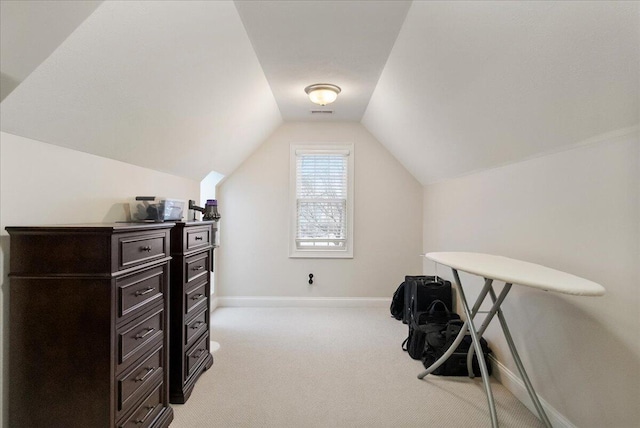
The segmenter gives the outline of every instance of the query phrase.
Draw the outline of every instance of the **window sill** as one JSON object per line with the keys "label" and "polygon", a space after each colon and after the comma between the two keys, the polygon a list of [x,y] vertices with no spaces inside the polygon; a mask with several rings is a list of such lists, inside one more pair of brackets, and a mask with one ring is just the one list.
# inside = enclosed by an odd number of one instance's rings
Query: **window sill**
{"label": "window sill", "polygon": [[344,259],[353,259],[353,253],[346,251],[329,251],[297,250],[289,253],[289,258],[314,258],[323,259],[327,258]]}

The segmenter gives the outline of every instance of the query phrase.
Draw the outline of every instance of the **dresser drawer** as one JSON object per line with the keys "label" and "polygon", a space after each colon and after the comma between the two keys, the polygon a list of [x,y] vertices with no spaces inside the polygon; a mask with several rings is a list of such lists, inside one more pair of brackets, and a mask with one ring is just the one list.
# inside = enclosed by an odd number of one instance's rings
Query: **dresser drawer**
{"label": "dresser drawer", "polygon": [[137,355],[141,355],[147,346],[157,340],[161,340],[163,336],[164,324],[164,310],[161,308],[156,311],[142,317],[123,327],[118,333],[118,363],[122,364],[132,360]]}
{"label": "dresser drawer", "polygon": [[203,277],[208,278],[209,268],[210,265],[209,260],[209,251],[206,251],[187,258],[186,257],[185,264],[185,282],[189,283]]}
{"label": "dresser drawer", "polygon": [[163,258],[168,255],[168,232],[154,232],[156,233],[134,234],[130,234],[122,236],[118,238],[118,269],[120,270],[144,263]]}
{"label": "dresser drawer", "polygon": [[117,391],[118,395],[117,399],[118,411],[126,411],[137,399],[142,391],[146,391],[149,387],[163,377],[163,374],[166,369],[164,361],[164,348],[160,346],[148,356],[138,363],[133,365],[128,371],[117,378]]}
{"label": "dresser drawer", "polygon": [[185,378],[188,377],[196,371],[201,362],[203,362],[209,354],[208,343],[209,345],[209,335],[207,334],[195,345],[191,349],[185,356],[186,360],[185,368],[186,370],[186,374]]}
{"label": "dresser drawer", "polygon": [[202,247],[206,247],[212,244],[212,231],[211,227],[206,227],[204,228],[191,228],[187,229],[186,234],[186,251],[194,250]]}
{"label": "dresser drawer", "polygon": [[163,394],[162,395],[163,383],[157,386],[132,415],[118,425],[121,428],[142,428],[149,427],[160,413],[164,407],[162,398]]}
{"label": "dresser drawer", "polygon": [[204,331],[208,330],[207,320],[208,314],[209,316],[209,311],[205,309],[199,314],[185,324],[185,345],[189,345],[191,343]]}
{"label": "dresser drawer", "polygon": [[117,296],[118,317],[122,317],[130,315],[147,308],[158,302],[163,300],[164,296],[163,290],[167,271],[167,264],[144,270],[138,273],[124,277],[118,278],[116,282]]}
{"label": "dresser drawer", "polygon": [[185,292],[185,304],[184,313],[188,315],[199,309],[201,305],[208,301],[206,293],[209,282],[205,280],[205,281],[198,285]]}

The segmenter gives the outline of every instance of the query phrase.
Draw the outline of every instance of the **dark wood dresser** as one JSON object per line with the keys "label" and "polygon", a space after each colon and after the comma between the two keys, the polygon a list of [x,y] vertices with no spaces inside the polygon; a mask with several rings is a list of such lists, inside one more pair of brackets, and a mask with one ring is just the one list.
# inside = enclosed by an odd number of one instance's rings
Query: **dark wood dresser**
{"label": "dark wood dresser", "polygon": [[173,411],[168,403],[168,291],[171,223],[139,224],[117,223],[38,227],[7,227],[10,237],[10,314],[9,427],[167,427],[173,419]]}
{"label": "dark wood dresser", "polygon": [[191,222],[177,222],[171,233],[171,261],[170,352],[170,403],[185,403],[192,391],[197,380],[203,372],[212,366],[213,358],[210,352],[210,340],[209,336],[210,320],[210,272],[213,267],[213,252],[217,223],[213,221],[195,221]]}

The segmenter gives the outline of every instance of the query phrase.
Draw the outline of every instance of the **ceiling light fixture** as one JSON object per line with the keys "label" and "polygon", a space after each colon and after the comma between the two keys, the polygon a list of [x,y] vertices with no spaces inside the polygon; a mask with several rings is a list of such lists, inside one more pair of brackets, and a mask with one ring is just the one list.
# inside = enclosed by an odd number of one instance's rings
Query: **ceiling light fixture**
{"label": "ceiling light fixture", "polygon": [[341,88],[335,85],[322,83],[323,84],[315,84],[307,86],[305,90],[309,97],[312,102],[319,105],[324,106],[333,102],[336,100],[337,96],[341,91]]}

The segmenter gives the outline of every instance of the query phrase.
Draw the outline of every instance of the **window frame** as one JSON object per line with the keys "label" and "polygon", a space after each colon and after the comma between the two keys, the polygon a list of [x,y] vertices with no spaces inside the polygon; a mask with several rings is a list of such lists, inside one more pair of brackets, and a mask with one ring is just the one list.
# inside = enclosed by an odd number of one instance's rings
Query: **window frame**
{"label": "window frame", "polygon": [[[293,143],[290,146],[290,157],[289,212],[290,233],[289,242],[289,258],[353,258],[354,236],[354,143],[303,144]],[[347,187],[346,210],[346,239],[344,248],[329,247],[322,249],[317,248],[311,249],[302,249],[297,247],[296,236],[298,223],[297,212],[297,150],[313,152],[342,153],[348,150],[347,161]]]}

